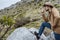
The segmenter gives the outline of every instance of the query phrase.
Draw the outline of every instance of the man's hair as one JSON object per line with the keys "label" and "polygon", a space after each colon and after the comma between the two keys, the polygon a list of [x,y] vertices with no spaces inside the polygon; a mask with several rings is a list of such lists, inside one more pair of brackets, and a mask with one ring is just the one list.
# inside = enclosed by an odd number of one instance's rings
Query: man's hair
{"label": "man's hair", "polygon": [[47,2],[45,3],[44,3],[43,7],[47,6],[53,8],[53,4],[51,2]]}

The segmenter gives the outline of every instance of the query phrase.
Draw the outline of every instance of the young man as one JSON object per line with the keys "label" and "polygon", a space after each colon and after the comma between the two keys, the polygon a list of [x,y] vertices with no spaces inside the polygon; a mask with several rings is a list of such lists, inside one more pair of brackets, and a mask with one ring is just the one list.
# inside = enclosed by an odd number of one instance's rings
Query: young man
{"label": "young man", "polygon": [[[47,2],[43,5],[42,16],[44,20],[45,21],[41,24],[37,38],[38,36],[38,39],[40,35],[41,37],[42,32],[43,32],[45,27],[49,28],[53,30],[54,34],[56,40],[60,40],[60,23],[59,19],[60,21],[59,10],[58,12],[57,8],[56,8],[49,2]],[[45,12],[48,12],[48,17],[45,16]]]}

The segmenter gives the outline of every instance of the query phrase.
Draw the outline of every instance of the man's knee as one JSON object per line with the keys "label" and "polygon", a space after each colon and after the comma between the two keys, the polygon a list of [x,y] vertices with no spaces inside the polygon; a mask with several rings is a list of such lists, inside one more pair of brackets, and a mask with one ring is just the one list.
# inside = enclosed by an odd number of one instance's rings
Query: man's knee
{"label": "man's knee", "polygon": [[44,25],[48,22],[43,22],[42,25]]}
{"label": "man's knee", "polygon": [[43,22],[42,25],[44,27],[50,28],[51,30],[51,26],[50,23],[46,22]]}

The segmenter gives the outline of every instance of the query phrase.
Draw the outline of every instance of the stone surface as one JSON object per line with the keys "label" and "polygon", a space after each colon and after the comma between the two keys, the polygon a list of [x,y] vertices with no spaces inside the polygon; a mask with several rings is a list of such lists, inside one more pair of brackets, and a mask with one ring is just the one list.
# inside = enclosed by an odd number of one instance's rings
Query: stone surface
{"label": "stone surface", "polygon": [[[38,32],[38,29],[34,28],[26,29],[28,28],[22,27],[21,28],[17,28],[10,36],[8,36],[7,40],[37,40],[36,36],[34,34],[35,31]],[[53,32],[48,36],[47,37],[43,34],[42,34],[40,39],[38,40],[54,40],[54,37]]]}
{"label": "stone surface", "polygon": [[46,37],[46,40],[55,40],[53,32],[52,31],[50,35]]}
{"label": "stone surface", "polygon": [[14,31],[7,39],[8,40],[36,40],[36,37],[31,33],[30,33],[28,29],[24,27],[20,28],[19,28]]}

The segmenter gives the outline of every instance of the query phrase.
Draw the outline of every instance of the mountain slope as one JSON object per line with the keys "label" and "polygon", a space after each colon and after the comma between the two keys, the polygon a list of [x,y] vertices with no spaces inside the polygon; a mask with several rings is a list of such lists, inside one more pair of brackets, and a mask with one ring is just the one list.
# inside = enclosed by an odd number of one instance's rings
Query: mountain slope
{"label": "mountain slope", "polygon": [[[46,1],[46,0],[44,2],[44,0],[36,2],[37,1],[32,1],[26,2],[27,0],[26,1],[16,2],[18,3],[14,4],[11,6],[4,9],[0,10],[0,19],[3,18],[4,15],[10,17],[11,17],[15,20],[18,20],[20,22],[20,21],[23,22],[25,21],[22,19],[26,19],[25,22],[27,19],[25,18],[28,18],[30,20],[33,22],[29,22],[28,24],[23,25],[24,27],[31,28],[32,27],[39,28],[43,20],[42,19],[40,14],[41,12],[40,13],[43,3],[47,2]],[[9,34],[16,29],[14,28],[10,30],[7,32],[7,34],[2,38],[5,38],[6,39]],[[10,27],[5,25],[3,26],[3,30],[2,30],[0,35],[4,35],[3,34],[5,31],[7,27]],[[60,4],[57,3],[56,1],[51,1],[54,3],[56,3],[58,4],[55,4],[55,8],[56,6],[60,11],[59,7],[60,9]],[[32,20],[34,19],[41,19],[37,21],[33,21]],[[17,23],[19,22],[15,22]],[[18,23],[20,24],[22,23]],[[14,25],[13,27],[15,27]],[[20,25],[19,27],[21,27]],[[22,21],[22,20],[23,20],[24,21]],[[3,21],[3,23],[4,23],[4,22]],[[3,25],[3,24],[2,23],[2,25]],[[12,26],[11,25],[11,27],[12,27]]]}

